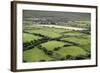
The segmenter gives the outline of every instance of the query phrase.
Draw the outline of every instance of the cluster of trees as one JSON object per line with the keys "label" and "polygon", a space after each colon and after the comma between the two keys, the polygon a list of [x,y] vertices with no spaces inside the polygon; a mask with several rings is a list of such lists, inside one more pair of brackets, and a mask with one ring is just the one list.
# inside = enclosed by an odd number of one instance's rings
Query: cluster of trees
{"label": "cluster of trees", "polygon": [[[89,55],[78,55],[78,56],[66,55],[67,56],[57,59],[49,60],[52,61],[56,61],[61,60],[59,61],[70,60],[80,60],[87,59],[88,56],[91,56]],[[47,61],[45,60],[39,60],[43,62],[43,61]],[[90,58],[91,57],[89,57],[89,58]]]}
{"label": "cluster of trees", "polygon": [[50,50],[46,49],[48,48],[43,47],[40,45],[36,46],[38,47],[38,49],[42,50],[46,55],[51,56],[52,56],[54,52]]}
{"label": "cluster of trees", "polygon": [[77,56],[67,55],[59,60],[80,60],[90,58],[90,54],[86,54],[88,55],[79,55]]}
{"label": "cluster of trees", "polygon": [[40,34],[41,33],[32,33],[25,31],[22,32],[24,33],[31,34],[37,36],[46,38],[50,38],[48,36]]}
{"label": "cluster of trees", "polygon": [[[56,57],[57,58],[53,57],[52,53],[53,55],[53,52],[49,52],[47,53],[49,54],[45,53],[54,59],[50,60],[43,59],[39,60],[39,62],[52,61],[57,61],[61,60],[59,61],[70,60],[81,60],[86,59],[89,58],[87,59],[91,58],[91,55],[90,54],[84,55],[73,56],[71,55],[67,55],[64,57],[59,57],[58,55],[58,58]],[[23,62],[28,62],[24,60],[23,60]]]}
{"label": "cluster of trees", "polygon": [[50,38],[41,38],[43,39],[33,40],[32,41],[23,43],[23,46],[24,50],[28,50],[34,48],[34,47],[46,42],[50,40],[47,40]]}
{"label": "cluster of trees", "polygon": [[82,33],[89,34],[90,36],[91,32],[89,28],[88,30],[84,30],[80,31]]}
{"label": "cluster of trees", "polygon": [[88,21],[68,21],[67,24],[67,26],[75,27],[82,28],[91,29],[91,23]]}
{"label": "cluster of trees", "polygon": [[55,47],[53,51],[57,51],[64,47],[67,47],[73,45],[71,44],[66,44],[68,43],[65,44],[61,47]]}
{"label": "cluster of trees", "polygon": [[40,45],[36,46],[38,47],[38,49],[42,50],[44,53],[50,57],[54,58],[55,60],[59,60],[60,59],[60,55],[53,50],[49,50],[46,48]]}

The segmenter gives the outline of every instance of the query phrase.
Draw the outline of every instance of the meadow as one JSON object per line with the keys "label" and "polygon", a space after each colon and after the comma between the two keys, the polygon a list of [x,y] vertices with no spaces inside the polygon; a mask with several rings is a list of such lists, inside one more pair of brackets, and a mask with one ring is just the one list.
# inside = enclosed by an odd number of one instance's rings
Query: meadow
{"label": "meadow", "polygon": [[[51,61],[55,61],[72,60],[77,60],[90,59],[91,57],[91,38],[90,29],[89,31],[87,30],[74,30],[59,28],[43,26],[27,25],[29,26],[24,26],[23,29],[23,62],[40,62]],[[85,28],[85,25],[84,26]]]}

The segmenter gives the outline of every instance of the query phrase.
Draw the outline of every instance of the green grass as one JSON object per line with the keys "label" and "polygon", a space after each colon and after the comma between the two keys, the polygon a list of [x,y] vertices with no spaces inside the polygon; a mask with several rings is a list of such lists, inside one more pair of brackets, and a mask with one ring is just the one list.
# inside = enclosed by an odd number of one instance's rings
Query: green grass
{"label": "green grass", "polygon": [[66,35],[73,35],[71,36],[76,35],[84,35],[85,37],[86,34],[74,31],[65,31],[67,32],[63,34]]}
{"label": "green grass", "polygon": [[[53,56],[51,56],[47,54],[43,51],[38,48],[32,48],[29,50],[25,50],[23,53],[23,60],[27,62],[37,62],[41,60],[52,61],[50,60],[55,60],[55,61],[64,57],[68,55],[70,55],[74,57],[81,56],[79,55],[84,56],[82,55],[86,56],[88,52],[89,54],[91,50],[91,40],[90,42],[91,38],[90,34],[85,34],[78,31],[67,30],[58,28],[43,27],[41,26],[28,26],[24,28],[24,31],[31,33],[35,33],[40,34],[46,36],[50,37],[49,38],[49,41],[47,38],[46,40],[48,40],[47,42],[43,42],[38,45],[42,45],[40,46],[45,47],[47,51],[52,51],[52,52],[56,54],[54,55],[53,53]],[[39,39],[42,38],[40,39],[45,38],[43,37],[41,38],[41,37],[37,35],[37,36],[31,34],[23,33],[23,42],[28,42],[32,40],[37,40],[38,43],[38,39]],[[80,45],[74,45],[71,43],[70,42],[77,43]],[[55,51],[53,50],[58,47],[59,47],[60,47],[60,49]],[[68,44],[72,44],[69,46],[65,46],[67,47],[63,46],[68,43]],[[59,41],[55,40],[57,38],[62,39]],[[67,42],[63,42],[66,41],[70,41],[69,43]],[[54,40],[50,40],[53,38]],[[34,44],[30,44],[31,46]],[[63,40],[65,41],[60,41],[62,40]],[[55,57],[57,57],[55,59],[54,56]],[[35,47],[37,47],[36,45]],[[56,59],[57,58],[59,58],[57,59]]]}
{"label": "green grass", "polygon": [[36,62],[42,60],[52,60],[54,58],[52,58],[47,55],[41,50],[37,48],[32,48],[34,49],[28,50],[23,52],[23,60],[27,62]]}
{"label": "green grass", "polygon": [[54,50],[54,48],[58,47],[62,47],[65,43],[57,41],[51,41],[41,44],[42,46],[49,50]]}
{"label": "green grass", "polygon": [[[36,33],[40,34],[45,35],[52,38],[60,37],[61,36],[60,33],[65,31],[65,29],[54,28],[44,27],[45,28],[40,27],[36,26],[38,27],[32,27],[32,29],[30,30],[26,29],[25,31],[32,33]],[[36,30],[36,28],[37,28],[37,29]]]}
{"label": "green grass", "polygon": [[57,51],[57,53],[58,53],[64,57],[65,56],[69,55],[73,56],[84,55],[88,53],[81,48],[76,46],[70,46],[68,47],[64,47]]}
{"label": "green grass", "polygon": [[30,41],[39,39],[41,37],[36,36],[31,34],[23,33],[23,42],[30,42]]}
{"label": "green grass", "polygon": [[76,37],[81,38],[90,39],[90,35],[78,32],[74,31],[73,32],[71,31],[68,32],[67,30],[67,32],[62,34],[66,37],[68,36],[78,38]]}
{"label": "green grass", "polygon": [[82,38],[80,39],[76,37],[68,37],[66,38],[62,38],[62,40],[71,41],[72,42],[76,42],[82,45],[83,43],[83,45],[91,42],[89,41],[91,40]]}
{"label": "green grass", "polygon": [[[42,30],[29,30],[28,32],[32,33],[36,33],[40,34],[53,38],[59,37],[61,35],[58,33],[56,33],[52,31]],[[51,36],[51,34],[52,34],[52,35]]]}
{"label": "green grass", "polygon": [[61,38],[64,40],[72,42],[78,43],[80,47],[81,47],[85,50],[89,52],[90,52],[91,49],[90,48],[91,44],[89,43],[91,42],[90,39],[90,38],[85,39],[83,38],[70,37],[66,37],[68,38]]}

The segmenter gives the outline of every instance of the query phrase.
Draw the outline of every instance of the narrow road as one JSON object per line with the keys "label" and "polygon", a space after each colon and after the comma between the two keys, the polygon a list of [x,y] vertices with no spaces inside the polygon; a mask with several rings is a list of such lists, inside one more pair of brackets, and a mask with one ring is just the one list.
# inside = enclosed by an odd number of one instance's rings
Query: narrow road
{"label": "narrow road", "polygon": [[51,27],[60,28],[73,30],[87,30],[84,28],[72,27],[65,26],[55,25],[45,25],[37,24],[32,26],[42,26]]}

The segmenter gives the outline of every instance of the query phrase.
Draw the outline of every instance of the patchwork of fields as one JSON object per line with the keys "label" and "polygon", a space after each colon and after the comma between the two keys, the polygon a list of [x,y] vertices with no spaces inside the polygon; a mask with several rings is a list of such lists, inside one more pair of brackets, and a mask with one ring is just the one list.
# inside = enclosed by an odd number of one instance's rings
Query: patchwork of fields
{"label": "patchwork of fields", "polygon": [[23,62],[37,62],[52,61],[69,60],[77,60],[90,59],[91,57],[91,51],[90,47],[91,43],[90,39],[91,41],[90,33],[87,32],[89,31],[83,30],[74,30],[59,28],[43,26],[36,26],[32,25],[30,26],[24,26],[23,29]]}

